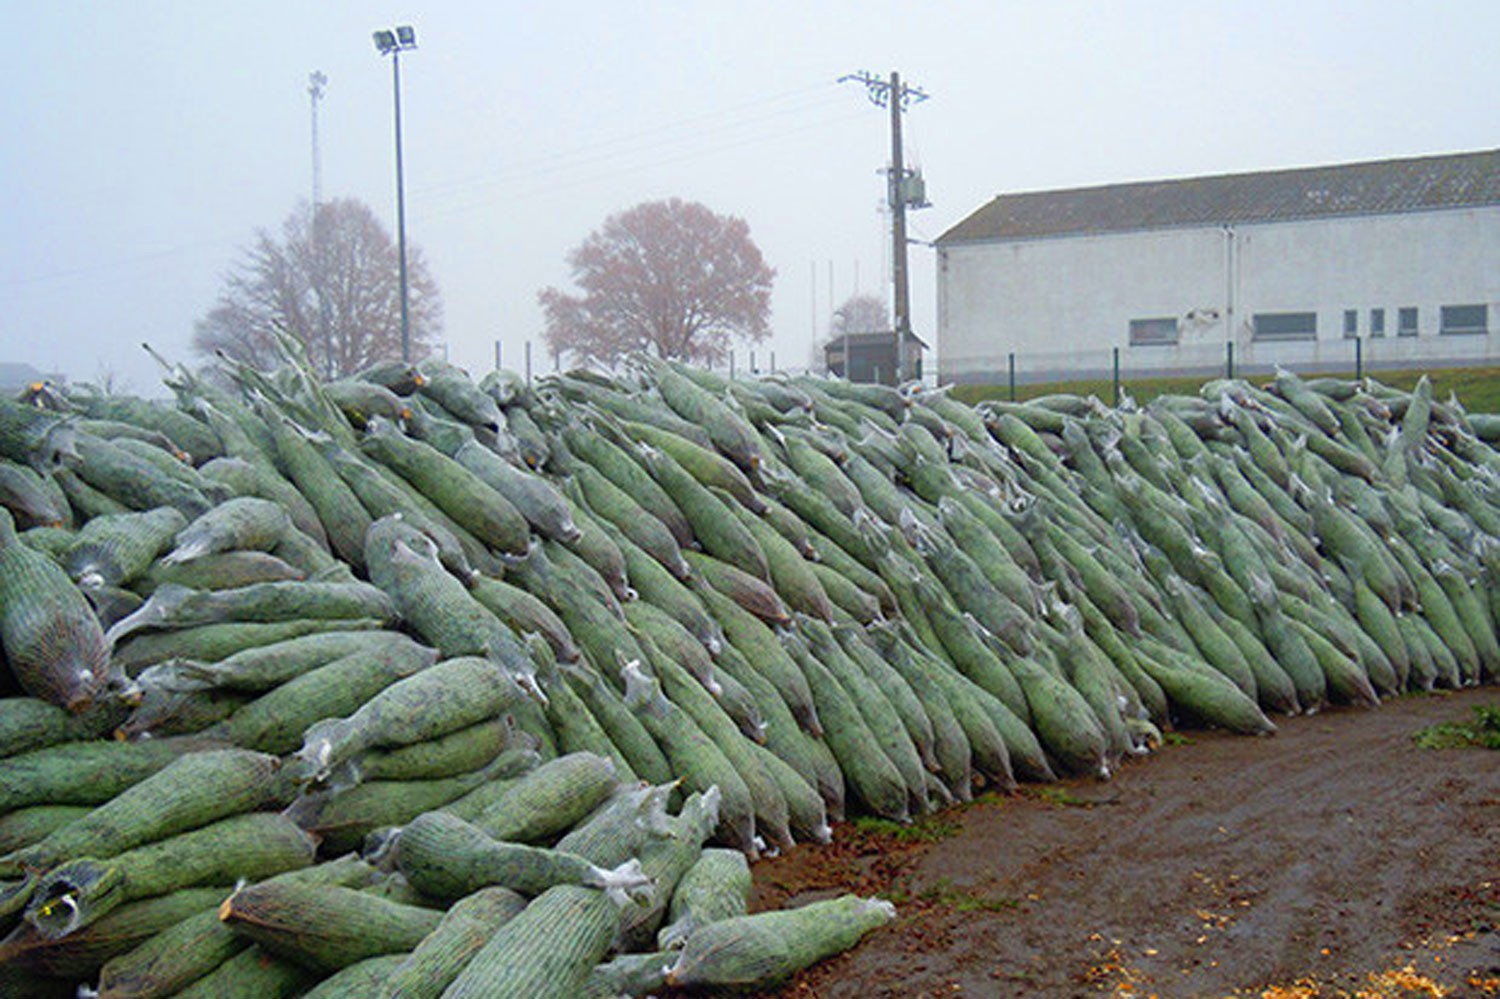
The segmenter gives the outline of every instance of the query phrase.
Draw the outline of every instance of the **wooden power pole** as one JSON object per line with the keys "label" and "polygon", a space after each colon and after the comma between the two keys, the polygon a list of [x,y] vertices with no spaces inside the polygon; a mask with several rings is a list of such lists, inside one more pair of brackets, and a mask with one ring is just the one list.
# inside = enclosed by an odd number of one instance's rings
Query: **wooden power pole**
{"label": "wooden power pole", "polygon": [[865,85],[870,99],[877,106],[890,108],[891,162],[887,172],[888,190],[887,200],[892,212],[893,274],[893,306],[896,366],[895,379],[898,384],[907,377],[906,346],[911,332],[907,251],[906,210],[908,206],[921,207],[926,204],[923,192],[907,182],[910,178],[904,164],[900,116],[910,103],[927,100],[929,95],[917,88],[902,84],[899,73],[893,71],[887,81],[864,72],[841,77],[838,82],[854,81]]}

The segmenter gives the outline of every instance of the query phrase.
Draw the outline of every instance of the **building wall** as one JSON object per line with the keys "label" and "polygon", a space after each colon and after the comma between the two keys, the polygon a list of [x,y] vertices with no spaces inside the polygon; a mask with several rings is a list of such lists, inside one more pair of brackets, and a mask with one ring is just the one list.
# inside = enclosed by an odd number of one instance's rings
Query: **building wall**
{"label": "building wall", "polygon": [[[963,244],[942,247],[939,258],[937,364],[940,380],[990,380],[1006,371],[1013,351],[1017,368],[1026,373],[1109,370],[1115,347],[1121,348],[1121,366],[1132,371],[1188,369],[1221,366],[1230,340],[1245,365],[1300,364],[1324,367],[1352,367],[1353,341],[1345,337],[1345,310],[1356,310],[1358,337],[1370,338],[1371,309],[1384,309],[1384,338],[1365,342],[1366,357],[1425,364],[1446,358],[1462,363],[1500,358],[1500,206],[1408,214]],[[1316,341],[1271,342],[1253,337],[1256,313],[1316,312]],[[1440,306],[1487,304],[1489,336],[1440,336]],[[1180,324],[1178,345],[1130,346],[1130,320],[1187,316],[1192,311],[1198,318]],[[1418,337],[1397,338],[1399,309],[1418,308]]]}

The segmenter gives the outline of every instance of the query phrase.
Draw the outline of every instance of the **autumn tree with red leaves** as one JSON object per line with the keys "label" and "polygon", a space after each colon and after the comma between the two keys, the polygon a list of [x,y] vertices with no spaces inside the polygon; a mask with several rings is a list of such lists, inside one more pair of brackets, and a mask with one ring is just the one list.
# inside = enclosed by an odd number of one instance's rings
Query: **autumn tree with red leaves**
{"label": "autumn tree with red leaves", "polygon": [[[398,249],[393,239],[366,204],[350,197],[320,203],[315,216],[305,202],[284,221],[279,239],[262,229],[232,270],[214,307],[195,324],[191,347],[199,354],[211,356],[220,351],[234,359],[260,367],[274,367],[283,356],[276,345],[273,328],[280,325],[301,340],[317,370],[332,378],[353,373],[378,361],[402,358]],[[407,244],[409,319],[413,359],[425,357],[441,334],[443,309],[439,292],[418,248]]]}
{"label": "autumn tree with red leaves", "polygon": [[537,295],[546,319],[545,339],[551,351],[609,364],[632,352],[643,351],[659,357],[709,364],[724,363],[736,338],[753,343],[769,337],[770,294],[776,271],[765,263],[743,220],[716,214],[702,204],[673,199],[643,203],[611,217],[567,256],[579,296],[550,286]]}

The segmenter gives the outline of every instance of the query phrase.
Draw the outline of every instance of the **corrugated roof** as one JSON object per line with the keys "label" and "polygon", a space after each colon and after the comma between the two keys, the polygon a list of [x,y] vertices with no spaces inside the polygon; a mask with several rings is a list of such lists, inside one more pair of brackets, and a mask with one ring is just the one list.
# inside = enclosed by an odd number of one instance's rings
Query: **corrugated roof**
{"label": "corrugated roof", "polygon": [[1293,169],[1000,195],[948,230],[936,241],[941,244],[1153,229],[1245,224],[1354,215],[1388,214],[1500,203],[1500,148],[1476,152]]}
{"label": "corrugated roof", "polygon": [[[894,331],[878,331],[847,334],[832,333],[828,342],[828,346],[840,346],[846,341],[852,346],[882,345],[892,343],[894,339]],[[907,343],[917,345],[925,349],[930,346],[909,330],[906,337]]]}
{"label": "corrugated roof", "polygon": [[[873,332],[857,333],[829,333],[828,340],[832,344],[842,344],[845,340],[853,344],[888,344],[895,339],[895,330],[873,330]],[[906,336],[906,344],[916,344],[927,347],[919,336],[907,329]]]}

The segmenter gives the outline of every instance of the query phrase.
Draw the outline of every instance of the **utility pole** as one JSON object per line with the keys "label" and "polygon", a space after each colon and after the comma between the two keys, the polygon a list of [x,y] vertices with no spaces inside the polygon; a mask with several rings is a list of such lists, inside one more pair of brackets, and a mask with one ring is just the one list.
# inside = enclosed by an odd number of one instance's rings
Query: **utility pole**
{"label": "utility pole", "polygon": [[911,331],[907,259],[906,210],[907,206],[920,207],[925,205],[924,193],[908,183],[908,173],[904,165],[901,131],[901,114],[910,103],[927,100],[929,96],[920,89],[901,84],[899,73],[893,71],[887,81],[865,72],[843,76],[838,82],[854,81],[866,86],[869,98],[877,106],[890,109],[891,162],[888,172],[888,203],[892,211],[892,228],[894,304],[893,309],[896,344],[895,380],[898,385],[906,376],[906,343]]}

